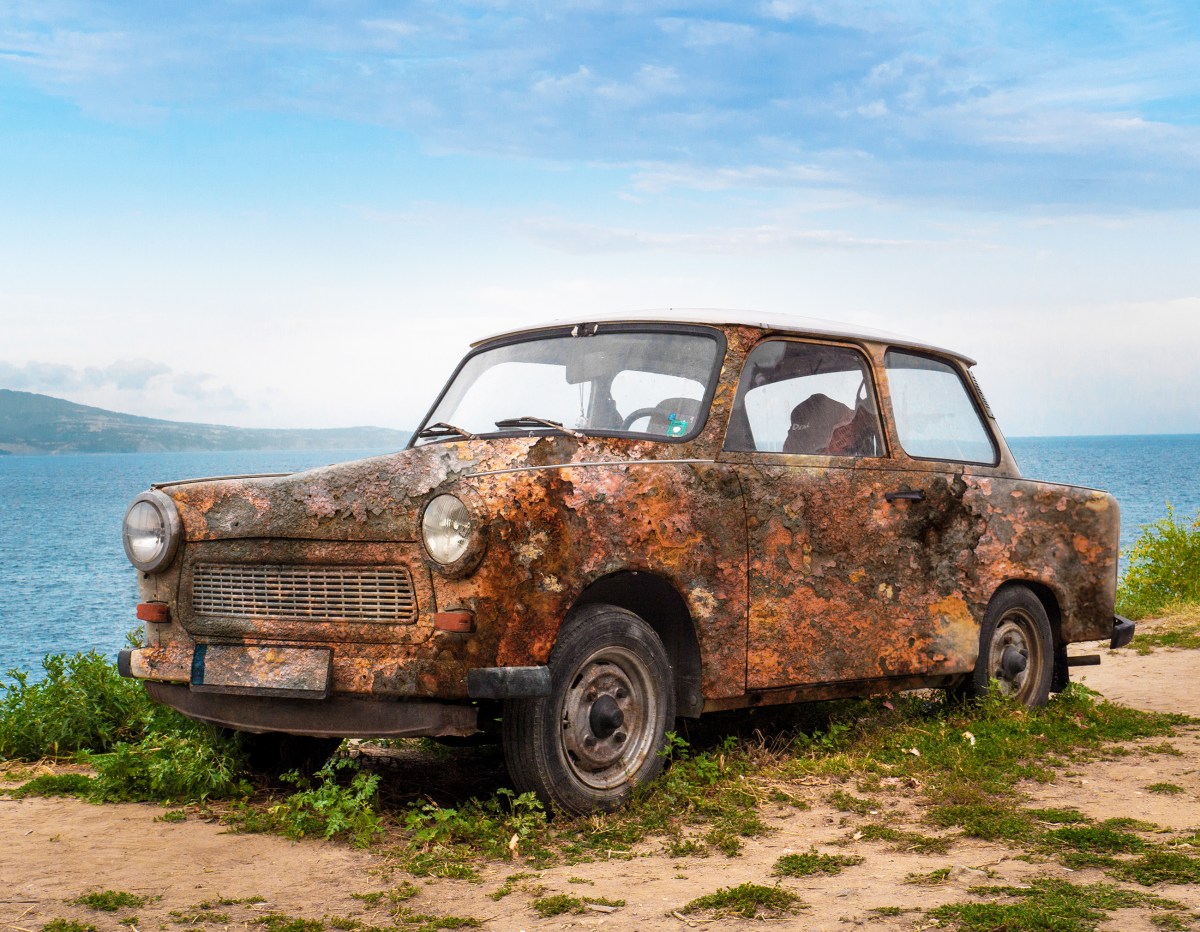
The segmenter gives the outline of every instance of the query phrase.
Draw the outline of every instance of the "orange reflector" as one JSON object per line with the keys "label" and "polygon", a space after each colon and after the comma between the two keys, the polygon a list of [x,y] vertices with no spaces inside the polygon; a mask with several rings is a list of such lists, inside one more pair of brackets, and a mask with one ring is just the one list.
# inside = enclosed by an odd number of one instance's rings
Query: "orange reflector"
{"label": "orange reflector", "polygon": [[447,611],[433,614],[434,628],[445,631],[457,633],[470,633],[474,631],[474,620],[473,613],[466,611]]}
{"label": "orange reflector", "polygon": [[163,602],[149,602],[147,603],[139,603],[137,606],[136,617],[140,620],[155,623],[165,623],[170,621],[170,609],[168,604]]}

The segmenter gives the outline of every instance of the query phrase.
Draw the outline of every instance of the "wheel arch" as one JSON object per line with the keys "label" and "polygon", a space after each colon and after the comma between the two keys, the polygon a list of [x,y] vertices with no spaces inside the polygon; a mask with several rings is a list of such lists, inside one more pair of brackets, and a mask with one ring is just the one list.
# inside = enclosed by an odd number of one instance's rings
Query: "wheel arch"
{"label": "wheel arch", "polygon": [[655,573],[644,571],[621,571],[597,579],[582,592],[573,607],[599,603],[610,604],[637,614],[654,630],[662,642],[671,664],[674,681],[677,714],[684,717],[698,718],[704,705],[701,684],[702,661],[694,624],[683,597],[669,581]]}
{"label": "wheel arch", "polygon": [[1062,630],[1063,613],[1058,593],[1049,585],[1038,580],[1015,578],[1006,581],[993,592],[991,599],[995,599],[1001,592],[1011,588],[1022,587],[1032,592],[1042,605],[1049,621],[1053,642],[1053,669],[1051,685],[1051,692],[1061,692],[1069,682],[1069,669],[1067,663],[1066,643],[1063,639]]}

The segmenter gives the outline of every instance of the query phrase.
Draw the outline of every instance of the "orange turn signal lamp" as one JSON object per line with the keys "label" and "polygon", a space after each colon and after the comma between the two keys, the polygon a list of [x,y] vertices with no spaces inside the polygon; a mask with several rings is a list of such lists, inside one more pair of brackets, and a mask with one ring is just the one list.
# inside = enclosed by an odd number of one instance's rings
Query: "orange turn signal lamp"
{"label": "orange turn signal lamp", "polygon": [[453,611],[439,612],[433,615],[433,621],[436,629],[455,633],[472,633],[475,629],[473,612],[464,610],[457,610]]}
{"label": "orange turn signal lamp", "polygon": [[153,623],[166,623],[170,621],[170,606],[164,602],[149,602],[137,604],[136,617],[140,620]]}

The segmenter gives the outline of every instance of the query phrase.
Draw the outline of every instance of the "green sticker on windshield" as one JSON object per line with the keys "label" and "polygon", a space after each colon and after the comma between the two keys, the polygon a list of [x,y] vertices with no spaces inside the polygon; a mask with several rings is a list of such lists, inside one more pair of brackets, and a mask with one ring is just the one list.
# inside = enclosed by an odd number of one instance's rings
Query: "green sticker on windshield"
{"label": "green sticker on windshield", "polygon": [[669,416],[669,421],[667,433],[668,436],[677,437],[685,435],[687,432],[689,424],[688,420],[678,418],[677,414],[671,413]]}

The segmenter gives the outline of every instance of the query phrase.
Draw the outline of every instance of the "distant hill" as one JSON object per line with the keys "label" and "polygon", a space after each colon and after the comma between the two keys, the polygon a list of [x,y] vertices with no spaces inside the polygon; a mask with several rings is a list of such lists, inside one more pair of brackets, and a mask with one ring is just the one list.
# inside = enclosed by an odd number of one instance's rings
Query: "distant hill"
{"label": "distant hill", "polygon": [[409,432],[373,427],[323,429],[251,429],[209,424],[178,422],[136,416],[83,405],[40,394],[0,389],[0,454],[230,451],[235,450],[401,449],[409,441]]}

